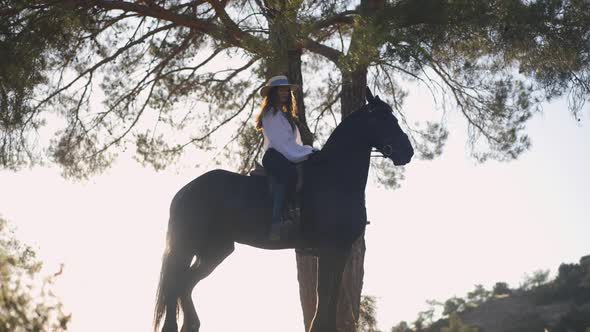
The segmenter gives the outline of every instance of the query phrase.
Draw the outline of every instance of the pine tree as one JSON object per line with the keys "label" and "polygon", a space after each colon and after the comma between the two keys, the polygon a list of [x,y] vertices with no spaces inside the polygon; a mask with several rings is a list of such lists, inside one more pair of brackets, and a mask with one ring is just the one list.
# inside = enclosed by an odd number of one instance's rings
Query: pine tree
{"label": "pine tree", "polygon": [[[573,0],[511,1],[384,0],[338,1],[195,1],[191,0],[87,1],[0,0],[0,56],[10,61],[0,61],[0,168],[16,169],[49,161],[61,166],[65,177],[84,178],[104,172],[121,153],[130,148],[138,161],[160,170],[177,161],[188,149],[225,148],[236,156],[236,168],[247,171],[259,156],[261,138],[252,131],[252,117],[257,107],[257,91],[269,76],[284,72],[307,93],[297,95],[305,144],[324,137],[335,124],[363,104],[366,84],[377,88],[392,106],[411,137],[419,158],[432,159],[441,154],[448,134],[443,121],[415,125],[403,107],[405,79],[428,88],[444,110],[454,109],[468,121],[470,151],[477,160],[514,160],[531,146],[525,126],[541,102],[565,95],[570,97],[570,111],[576,117],[590,94],[590,2]],[[365,244],[363,236],[355,244],[343,281],[340,309],[348,314],[338,321],[351,330],[358,319],[363,276]],[[315,260],[297,257],[303,311],[307,327],[315,302]],[[48,143],[37,135],[47,119],[55,116],[65,124]],[[377,167],[379,181],[396,187],[404,172]],[[103,107],[96,110],[91,100],[98,89],[106,95]],[[219,145],[217,132],[228,125],[233,127],[233,134]],[[231,64],[229,68],[218,69],[218,63]]]}

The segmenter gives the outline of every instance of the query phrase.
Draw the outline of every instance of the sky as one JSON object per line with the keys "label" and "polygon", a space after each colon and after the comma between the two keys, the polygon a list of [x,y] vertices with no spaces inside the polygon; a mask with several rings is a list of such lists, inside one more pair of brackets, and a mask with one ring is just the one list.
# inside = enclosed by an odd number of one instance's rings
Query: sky
{"label": "sky", "polygon": [[[377,297],[377,318],[381,329],[387,331],[401,320],[414,321],[418,312],[427,308],[427,299],[444,300],[453,296],[464,296],[478,283],[490,289],[496,281],[507,281],[511,287],[518,287],[524,276],[538,270],[550,269],[553,276],[560,263],[577,263],[581,256],[590,254],[590,205],[588,201],[590,194],[590,111],[587,106],[579,123],[571,118],[562,100],[545,106],[527,125],[534,146],[516,161],[506,163],[490,161],[479,165],[467,154],[464,123],[461,117],[450,115],[447,120],[451,131],[445,154],[433,161],[415,160],[406,167],[405,180],[398,190],[387,190],[371,183],[367,188],[367,206],[370,223],[366,231],[367,246],[363,294]],[[206,171],[183,164],[161,173],[142,167],[128,158],[123,158],[104,174],[84,183],[71,182],[61,178],[57,169],[49,167],[12,172],[0,171],[0,214],[16,226],[18,238],[34,247],[45,264],[45,273],[55,273],[63,262],[64,270],[55,287],[67,310],[73,314],[70,330],[75,332],[122,331],[150,331],[151,321],[171,197],[186,183]],[[234,253],[196,287],[193,296],[204,332],[267,331],[303,331],[294,253],[290,250],[266,251],[238,244]],[[407,107],[411,111],[420,112],[420,93],[411,98]]]}

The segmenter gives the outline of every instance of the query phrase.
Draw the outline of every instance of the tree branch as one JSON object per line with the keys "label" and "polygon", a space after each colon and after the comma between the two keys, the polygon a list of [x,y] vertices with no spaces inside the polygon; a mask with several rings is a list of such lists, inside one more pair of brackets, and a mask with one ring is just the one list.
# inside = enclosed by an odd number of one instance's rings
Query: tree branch
{"label": "tree branch", "polygon": [[386,10],[378,14],[385,16],[392,22],[396,22],[395,27],[400,28],[413,26],[421,24],[443,24],[448,22],[448,18],[447,11],[448,1],[444,0],[403,0],[398,2],[393,6],[387,8]]}
{"label": "tree branch", "polygon": [[339,13],[316,22],[311,25],[311,31],[315,31],[330,27],[334,25],[339,25],[344,24],[349,25],[353,23],[354,19],[359,13],[357,10],[350,10]]}
{"label": "tree branch", "polygon": [[201,136],[190,139],[189,141],[171,150],[166,152],[176,153],[192,143],[205,140],[209,137],[220,128],[224,125],[228,123],[236,117],[245,109],[249,102],[251,100],[257,95],[259,90],[264,84],[261,85],[251,92],[248,96],[246,100],[238,110],[234,113],[219,123],[213,128],[203,135]]}
{"label": "tree branch", "polygon": [[308,50],[319,55],[323,56],[334,63],[334,64],[338,64],[339,61],[343,55],[343,53],[335,49],[317,42],[309,38],[308,38],[303,41],[303,47]]}
{"label": "tree branch", "polygon": [[[135,12],[142,15],[175,23],[177,25],[187,27],[208,35],[232,45],[256,54],[260,54],[267,48],[265,42],[253,36],[238,29],[229,31],[226,26],[219,26],[208,20],[199,19],[192,16],[177,13],[159,6],[155,4],[148,6],[123,1],[111,0],[94,0],[91,4],[106,9],[117,9],[127,11]],[[85,2],[81,2],[81,6],[88,6]]]}
{"label": "tree branch", "polygon": [[48,96],[42,100],[36,105],[31,113],[30,117],[25,121],[25,124],[29,122],[34,116],[38,111],[40,107],[48,102],[57,95],[71,87],[75,83],[87,74],[91,74],[99,68],[107,63],[108,63],[116,58],[121,54],[132,47],[143,42],[146,39],[158,33],[166,30],[174,26],[174,24],[170,24],[153,30],[147,33],[140,38],[131,42],[120,48],[116,52],[109,56],[103,59],[89,68],[85,70],[67,84],[64,86],[56,90]]}
{"label": "tree branch", "polygon": [[[167,64],[177,55],[186,49],[190,44],[191,39],[194,37],[194,33],[188,35],[185,39],[169,56],[164,59],[151,71],[147,74],[146,78],[153,73],[155,73],[156,77],[146,84],[151,84],[149,92],[142,106],[138,112],[130,126],[121,134],[102,148],[89,156],[90,158],[103,152],[113,145],[121,141],[133,128],[137,123],[145,110],[153,93],[155,87],[162,76],[162,72]],[[138,89],[142,82],[140,82],[130,94],[133,94],[135,89]]]}

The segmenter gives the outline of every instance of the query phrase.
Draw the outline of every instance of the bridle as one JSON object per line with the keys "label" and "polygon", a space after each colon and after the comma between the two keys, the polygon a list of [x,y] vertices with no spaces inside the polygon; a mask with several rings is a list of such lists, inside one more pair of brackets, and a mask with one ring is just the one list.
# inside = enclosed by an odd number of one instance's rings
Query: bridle
{"label": "bridle", "polygon": [[[393,153],[393,138],[385,140],[387,143],[378,148],[372,148],[370,157],[373,158],[389,158]],[[370,103],[366,105],[370,107],[372,109],[372,105]],[[374,153],[379,153],[377,154],[372,154]]]}
{"label": "bridle", "polygon": [[387,144],[384,144],[380,149],[375,148],[371,150],[371,153],[376,152],[380,154],[370,154],[372,155],[369,157],[375,158],[389,158],[393,153],[393,148],[391,143]]}

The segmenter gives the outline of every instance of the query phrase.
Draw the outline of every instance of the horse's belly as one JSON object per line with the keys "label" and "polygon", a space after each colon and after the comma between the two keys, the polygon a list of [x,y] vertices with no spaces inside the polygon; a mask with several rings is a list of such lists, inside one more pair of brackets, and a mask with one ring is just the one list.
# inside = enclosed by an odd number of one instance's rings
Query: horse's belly
{"label": "horse's belly", "polygon": [[367,219],[364,197],[364,193],[352,194],[329,192],[314,195],[313,210],[314,232],[310,235],[314,240],[327,244],[334,244],[338,245],[351,243],[361,235],[365,228]]}

